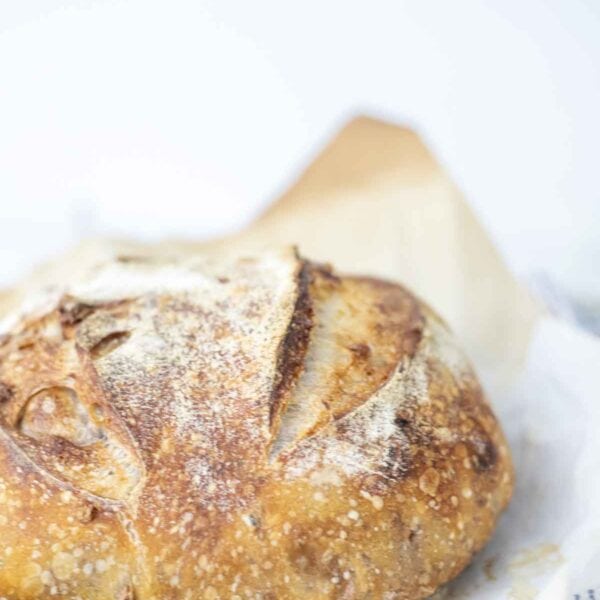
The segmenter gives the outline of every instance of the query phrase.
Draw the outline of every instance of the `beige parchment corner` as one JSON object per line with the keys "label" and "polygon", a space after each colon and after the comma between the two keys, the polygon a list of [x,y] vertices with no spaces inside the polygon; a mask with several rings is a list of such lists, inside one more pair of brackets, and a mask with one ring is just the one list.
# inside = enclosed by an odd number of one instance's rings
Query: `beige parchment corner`
{"label": "beige parchment corner", "polygon": [[342,272],[378,275],[407,285],[442,314],[463,342],[470,357],[491,386],[511,381],[524,362],[531,331],[540,309],[509,271],[487,235],[451,179],[412,130],[366,117],[358,117],[345,126],[291,188],[238,238],[248,244],[297,243],[304,255],[333,263]]}

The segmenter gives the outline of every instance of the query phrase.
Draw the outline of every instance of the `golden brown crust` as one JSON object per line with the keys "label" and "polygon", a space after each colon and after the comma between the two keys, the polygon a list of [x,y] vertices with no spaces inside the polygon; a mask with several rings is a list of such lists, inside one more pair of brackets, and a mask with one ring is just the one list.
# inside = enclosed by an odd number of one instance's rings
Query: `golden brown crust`
{"label": "golden brown crust", "polygon": [[505,440],[471,369],[440,319],[402,287],[376,280],[339,277],[286,251],[237,260],[207,257],[181,262],[131,260],[107,265],[87,280],[60,291],[44,311],[30,313],[9,331],[0,348],[0,593],[7,598],[157,599],[409,599],[422,598],[459,573],[488,538],[512,491],[512,470]]}

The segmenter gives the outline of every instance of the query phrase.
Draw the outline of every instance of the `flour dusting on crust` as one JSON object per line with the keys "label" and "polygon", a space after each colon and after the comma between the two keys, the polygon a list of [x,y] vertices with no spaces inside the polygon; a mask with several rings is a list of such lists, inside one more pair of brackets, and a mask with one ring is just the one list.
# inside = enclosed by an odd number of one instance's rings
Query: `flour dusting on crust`
{"label": "flour dusting on crust", "polygon": [[511,492],[512,476],[506,444],[470,367],[441,320],[402,287],[374,279],[339,277],[329,267],[301,259],[292,248],[242,256],[207,254],[181,259],[125,256],[103,263],[75,282],[39,289],[4,326],[0,347],[0,597],[108,600],[191,600],[229,598],[333,599],[385,598],[401,600],[422,598],[460,571],[486,539]]}

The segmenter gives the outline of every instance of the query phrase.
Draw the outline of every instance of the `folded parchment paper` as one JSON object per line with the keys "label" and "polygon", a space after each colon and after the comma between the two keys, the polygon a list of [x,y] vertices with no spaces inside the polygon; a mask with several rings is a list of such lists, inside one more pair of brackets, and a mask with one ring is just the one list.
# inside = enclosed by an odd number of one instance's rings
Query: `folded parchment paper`
{"label": "folded parchment paper", "polygon": [[[232,237],[209,244],[218,248],[296,243],[308,257],[335,264],[340,271],[378,275],[405,283],[442,314],[461,338],[484,383],[510,441],[517,471],[517,488],[513,502],[501,520],[496,535],[465,572],[435,597],[475,599],[600,599],[600,569],[600,341],[544,314],[507,269],[452,182],[412,131],[361,117],[348,125],[307,170],[300,180],[251,227]],[[116,253],[175,253],[192,251],[207,244],[172,241],[150,246],[123,241],[95,241],[83,245],[64,259],[42,269],[24,285],[0,297],[0,313],[18,305],[31,288],[74,276],[103,258]]]}
{"label": "folded parchment paper", "polygon": [[523,363],[532,325],[539,311],[529,296],[507,270],[495,249],[452,182],[412,131],[365,118],[359,118],[349,124],[307,170],[300,180],[255,224],[241,235],[245,241],[259,245],[265,240],[298,244],[306,256],[332,261],[340,271],[377,275],[405,283],[443,315],[462,340],[476,366],[488,374],[489,384],[496,385],[510,380]]}

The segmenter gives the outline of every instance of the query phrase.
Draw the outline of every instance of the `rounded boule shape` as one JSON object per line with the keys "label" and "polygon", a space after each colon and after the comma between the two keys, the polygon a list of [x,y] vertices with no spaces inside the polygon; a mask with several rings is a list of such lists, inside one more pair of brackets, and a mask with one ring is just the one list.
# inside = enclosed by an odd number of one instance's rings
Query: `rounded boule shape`
{"label": "rounded boule shape", "polygon": [[423,598],[460,572],[489,537],[512,492],[513,476],[507,444],[471,367],[442,320],[403,287],[370,278],[342,277],[285,249],[238,258],[206,255],[174,260],[122,257],[100,266],[86,278],[48,292],[5,331],[0,344],[0,593],[11,598],[161,599],[408,599]]}

